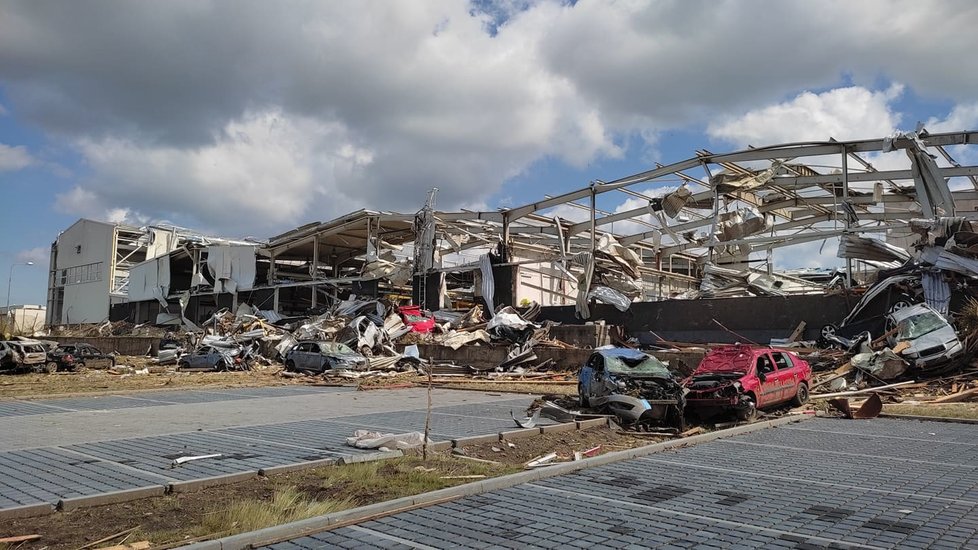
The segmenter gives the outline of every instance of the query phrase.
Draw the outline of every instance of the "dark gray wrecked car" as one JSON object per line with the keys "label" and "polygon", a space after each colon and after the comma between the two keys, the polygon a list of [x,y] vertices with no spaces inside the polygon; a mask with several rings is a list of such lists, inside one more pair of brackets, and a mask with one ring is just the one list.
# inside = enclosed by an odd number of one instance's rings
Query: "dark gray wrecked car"
{"label": "dark gray wrecked car", "polygon": [[579,374],[578,392],[582,406],[615,414],[624,424],[645,427],[653,425],[670,425],[682,430],[685,425],[683,414],[685,403],[684,389],[664,364],[657,359],[640,351],[626,348],[609,348],[595,350]]}
{"label": "dark gray wrecked car", "polygon": [[296,344],[285,356],[285,364],[286,370],[299,372],[320,373],[333,369],[366,370],[369,365],[367,358],[346,345],[341,343],[320,341],[303,341]]}

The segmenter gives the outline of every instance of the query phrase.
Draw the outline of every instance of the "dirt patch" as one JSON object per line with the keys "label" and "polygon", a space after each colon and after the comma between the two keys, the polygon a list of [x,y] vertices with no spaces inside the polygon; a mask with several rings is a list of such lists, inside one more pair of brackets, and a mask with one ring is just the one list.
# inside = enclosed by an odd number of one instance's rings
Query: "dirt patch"
{"label": "dirt patch", "polygon": [[[37,398],[78,394],[106,394],[116,392],[121,393],[142,390],[153,390],[183,388],[222,388],[320,384],[325,382],[319,377],[286,378],[279,375],[281,368],[274,366],[248,371],[220,372],[177,372],[172,367],[163,372],[143,374],[114,374],[108,370],[87,368],[76,372],[61,372],[53,374],[0,374],[0,397],[26,397]],[[133,361],[120,357],[117,364],[133,366],[139,369],[145,368],[149,363]]]}
{"label": "dirt patch", "polygon": [[928,416],[946,418],[969,419],[978,419],[978,403],[917,404],[911,403],[903,403],[899,404],[884,404],[883,413]]}

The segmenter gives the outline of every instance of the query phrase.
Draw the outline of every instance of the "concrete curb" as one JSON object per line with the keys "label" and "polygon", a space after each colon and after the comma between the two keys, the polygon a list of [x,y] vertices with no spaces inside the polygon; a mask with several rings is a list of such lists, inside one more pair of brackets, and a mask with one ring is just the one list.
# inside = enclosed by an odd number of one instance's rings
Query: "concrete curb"
{"label": "concrete curb", "polygon": [[403,452],[399,450],[393,451],[385,451],[359,455],[347,455],[340,458],[340,464],[353,464],[401,457],[403,456]]}
{"label": "concrete curb", "polygon": [[175,493],[187,492],[217,485],[221,485],[234,483],[254,478],[258,476],[258,470],[253,470],[244,472],[183,481],[171,482],[168,487],[168,492]]}
{"label": "concrete curb", "polygon": [[184,548],[199,550],[239,550],[267,545],[317,533],[341,525],[354,523],[361,520],[483,493],[586,469],[644,456],[676,448],[699,444],[774,427],[795,423],[810,419],[811,415],[793,415],[689,437],[602,455],[580,461],[560,463],[549,467],[536,469],[374,504],[295,522],[190,545]]}
{"label": "concrete curb", "polygon": [[540,434],[539,428],[528,428],[524,429],[519,429],[499,432],[498,437],[499,440],[513,440],[530,437],[533,437]]}
{"label": "concrete curb", "polygon": [[438,452],[452,449],[452,443],[449,439],[449,441],[443,441],[433,442],[428,445],[428,451]]}
{"label": "concrete curb", "polygon": [[499,441],[499,436],[499,433],[489,434],[452,439],[452,446],[456,448],[474,444],[489,443]]}
{"label": "concrete curb", "polygon": [[124,502],[156,496],[163,496],[168,488],[162,484],[157,486],[153,486],[115,491],[93,495],[60,499],[56,509],[63,511],[69,511],[84,507],[89,507]]}
{"label": "concrete curb", "polygon": [[0,509],[0,520],[34,517],[53,514],[56,510],[55,506],[49,503],[38,503],[36,504],[24,505],[12,508]]}
{"label": "concrete curb", "polygon": [[576,422],[572,422],[566,423],[540,426],[538,431],[542,434],[553,433],[558,433],[565,432],[574,431],[578,430]]}
{"label": "concrete curb", "polygon": [[926,421],[952,423],[971,424],[978,424],[978,419],[972,419],[949,417],[939,417],[914,415],[882,413],[878,416],[881,418],[887,418],[909,420]]}
{"label": "concrete curb", "polygon": [[327,458],[323,459],[307,461],[258,469],[258,475],[265,476],[321,467],[324,466],[332,466],[340,463],[341,458]]}
{"label": "concrete curb", "polygon": [[576,421],[576,425],[578,430],[584,430],[593,428],[598,427],[609,427],[609,418],[596,418],[598,419],[580,420]]}

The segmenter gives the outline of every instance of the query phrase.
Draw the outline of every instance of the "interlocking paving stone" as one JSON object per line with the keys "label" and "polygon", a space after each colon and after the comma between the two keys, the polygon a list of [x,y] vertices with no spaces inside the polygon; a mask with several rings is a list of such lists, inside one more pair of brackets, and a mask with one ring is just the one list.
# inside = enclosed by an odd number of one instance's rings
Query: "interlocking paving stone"
{"label": "interlocking paving stone", "polygon": [[[137,438],[73,445],[69,449],[107,460],[111,460],[174,480],[190,480],[256,470],[261,468],[323,458],[336,457],[335,453],[258,441],[252,441],[209,432],[196,432],[192,433]],[[197,456],[220,453],[221,457],[191,461],[176,467],[172,466],[172,460],[184,456]]]}
{"label": "interlocking paving stone", "polygon": [[200,390],[219,395],[226,394],[256,398],[281,397],[316,394],[323,394],[343,392],[356,391],[356,387],[323,387],[301,386],[288,386],[284,387],[241,388],[232,388],[225,390],[218,391],[206,390]]}
{"label": "interlocking paving stone", "polygon": [[55,504],[62,498],[93,495],[120,490],[163,485],[167,482],[164,477],[123,467],[112,462],[84,456],[56,448],[9,451],[0,454],[0,508],[7,508],[19,505],[43,502]]}
{"label": "interlocking paving stone", "polygon": [[[345,441],[357,429],[386,432],[423,431],[425,412],[415,410],[367,414],[324,420],[310,420],[158,436],[132,438],[0,453],[0,471],[12,472],[4,481],[0,481],[0,509],[38,502],[56,502],[60,499],[159,485],[172,481],[187,481],[327,458],[362,457],[377,452],[346,446]],[[59,413],[83,410],[115,410],[139,407],[161,406],[322,394],[325,399],[331,393],[354,391],[354,387],[287,387],[145,392],[128,396],[107,396],[48,400],[33,402],[0,402],[0,416]],[[523,398],[482,405],[466,404],[433,409],[431,438],[435,441],[489,433],[512,427],[511,410],[522,412],[530,400]],[[218,454],[223,456],[171,466],[175,457]]]}
{"label": "interlocking paving stone", "polygon": [[396,543],[411,548],[493,547],[504,548],[602,547],[617,548],[969,548],[978,542],[978,461],[965,462],[978,439],[978,426],[892,420],[879,422],[818,420],[783,428],[771,429],[690,447],[594,468],[398,514],[277,545],[273,548],[385,548]]}
{"label": "interlocking paving stone", "polygon": [[20,401],[0,401],[0,417],[24,416],[28,415],[45,414],[63,412],[58,409],[44,405],[40,402]]}
{"label": "interlocking paving stone", "polygon": [[78,411],[83,410],[114,410],[130,408],[136,408],[152,406],[165,406],[169,403],[151,401],[146,399],[133,399],[122,396],[97,396],[90,397],[44,400],[41,403]]}
{"label": "interlocking paving stone", "polygon": [[[183,391],[164,391],[162,392],[150,392],[134,394],[130,397],[153,401],[165,404],[178,404],[209,403],[226,401],[251,399],[251,397],[242,395],[237,395],[227,392]],[[150,403],[145,406],[155,406]]]}
{"label": "interlocking paving stone", "polygon": [[355,387],[333,387],[288,386],[284,387],[244,388],[180,391],[143,392],[125,396],[116,395],[50,399],[31,401],[0,401],[0,417],[58,413],[85,410],[116,410],[120,409],[171,405],[176,404],[203,403],[275,397],[283,397],[356,391]]}
{"label": "interlocking paving stone", "polygon": [[[345,424],[329,421],[310,420],[281,424],[232,428],[215,431],[218,433],[269,442],[301,446],[309,449],[307,455],[321,450],[333,456],[366,454],[377,452],[373,450],[359,449],[346,445],[346,439],[352,436],[355,429],[364,429],[370,431],[390,432],[390,427]],[[447,439],[447,435],[440,438],[438,434],[431,433],[432,440]]]}

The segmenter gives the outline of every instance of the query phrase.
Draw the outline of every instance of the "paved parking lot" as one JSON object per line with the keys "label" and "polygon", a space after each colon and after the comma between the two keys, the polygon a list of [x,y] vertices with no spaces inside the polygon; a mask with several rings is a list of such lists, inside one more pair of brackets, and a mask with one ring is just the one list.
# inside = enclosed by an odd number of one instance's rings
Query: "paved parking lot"
{"label": "paved parking lot", "polygon": [[978,548],[978,425],[884,419],[865,421],[817,419],[555,477],[415,510],[271,546],[275,550],[323,548],[743,548]]}
{"label": "paved parking lot", "polygon": [[[386,456],[378,451],[355,449],[344,444],[357,428],[390,433],[423,431],[427,399],[424,390],[383,390],[359,392],[350,387],[286,387],[140,393],[130,395],[29,401],[0,401],[0,472],[0,517],[16,508],[35,507],[40,514],[63,500],[102,496],[123,490],[159,495],[167,485],[222,476],[255,474],[262,469],[317,460],[368,459]],[[443,390],[434,391],[431,437],[435,442],[514,429],[510,411],[522,411],[532,398]],[[221,455],[173,467],[172,461],[180,456]]]}

